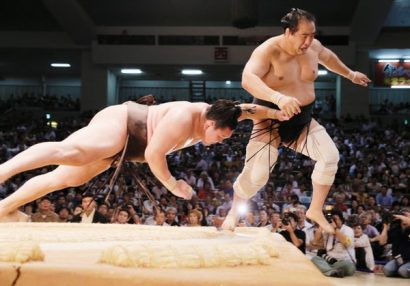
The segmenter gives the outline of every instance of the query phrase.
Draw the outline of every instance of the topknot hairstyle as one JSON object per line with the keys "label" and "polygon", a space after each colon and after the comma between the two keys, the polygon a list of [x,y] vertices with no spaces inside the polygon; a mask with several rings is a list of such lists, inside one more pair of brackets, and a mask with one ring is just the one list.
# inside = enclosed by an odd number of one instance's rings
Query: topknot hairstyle
{"label": "topknot hairstyle", "polygon": [[301,19],[303,19],[316,23],[316,19],[314,15],[309,12],[306,11],[298,8],[292,8],[290,12],[285,15],[281,20],[281,25],[282,25],[284,32],[288,27],[290,31],[293,35],[297,30],[298,24]]}
{"label": "topknot hairstyle", "polygon": [[238,123],[238,118],[242,115],[242,111],[239,105],[239,103],[231,100],[219,99],[213,104],[209,107],[206,113],[206,119],[215,121],[215,128],[228,128],[233,130],[237,127]]}

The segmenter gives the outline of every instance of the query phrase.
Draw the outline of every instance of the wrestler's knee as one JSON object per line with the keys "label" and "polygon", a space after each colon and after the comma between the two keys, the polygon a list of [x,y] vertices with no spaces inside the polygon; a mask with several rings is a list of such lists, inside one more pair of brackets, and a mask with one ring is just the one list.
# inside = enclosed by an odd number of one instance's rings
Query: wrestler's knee
{"label": "wrestler's knee", "polygon": [[259,191],[268,181],[271,169],[277,159],[278,155],[277,149],[271,146],[266,146],[266,143],[255,141],[248,142],[246,160],[244,168],[238,177],[233,186],[236,194],[241,197],[246,199],[251,197]]}
{"label": "wrestler's knee", "polygon": [[252,179],[251,171],[246,172],[245,169],[250,169],[245,167],[243,172],[239,175],[236,181],[234,182],[233,187],[236,194],[240,197],[244,199],[248,199],[250,198],[258,192],[266,183],[269,177],[269,172],[267,175],[263,174],[258,177],[253,177]]}
{"label": "wrestler's knee", "polygon": [[338,168],[339,157],[339,153],[336,146],[333,151],[328,153],[324,156],[322,156],[322,159],[316,162],[313,172],[311,177],[313,182],[322,185],[332,185]]}

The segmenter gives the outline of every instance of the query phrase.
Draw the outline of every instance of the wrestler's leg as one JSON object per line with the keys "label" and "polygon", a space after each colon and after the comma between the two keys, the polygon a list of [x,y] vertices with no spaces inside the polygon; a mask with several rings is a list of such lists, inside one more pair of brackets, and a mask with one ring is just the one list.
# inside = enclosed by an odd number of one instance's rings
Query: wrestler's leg
{"label": "wrestler's leg", "polygon": [[327,133],[325,129],[314,120],[312,120],[307,141],[305,146],[305,136],[299,139],[296,151],[300,152],[316,161],[316,162],[312,176],[313,191],[311,204],[306,214],[308,218],[316,222],[328,233],[333,233],[334,231],[333,227],[329,224],[324,215],[322,210],[323,206],[334,180],[335,175],[337,171],[337,167],[339,159],[339,153],[333,141]]}
{"label": "wrestler's leg", "polygon": [[17,190],[9,196],[0,202],[0,218],[13,211],[19,207],[27,203],[37,199],[49,193],[66,188],[71,187],[79,186],[87,182],[95,176],[109,168],[111,164],[112,159],[104,159],[82,166],[60,166],[50,172],[33,177],[25,183]]}
{"label": "wrestler's leg", "polygon": [[[239,216],[239,209],[241,205],[245,205],[249,198],[253,197],[261,188],[265,186],[269,178],[270,173],[273,166],[276,162],[278,156],[277,147],[279,144],[279,138],[273,139],[278,136],[275,130],[250,140],[246,148],[246,157],[243,169],[233,185],[234,191],[234,195],[231,209],[228,214],[222,225],[222,229],[227,230],[233,230],[236,226]],[[270,122],[256,124],[252,133],[252,134],[264,127],[269,127]],[[268,146],[269,142],[271,142],[271,146]]]}
{"label": "wrestler's leg", "polygon": [[95,115],[88,126],[78,130],[61,142],[46,142],[37,144],[18,154],[8,161],[0,165],[0,183],[19,173],[49,165],[64,165],[81,166],[97,160],[111,157],[121,151],[125,143],[127,134],[127,110],[125,105],[119,105],[106,108]]}

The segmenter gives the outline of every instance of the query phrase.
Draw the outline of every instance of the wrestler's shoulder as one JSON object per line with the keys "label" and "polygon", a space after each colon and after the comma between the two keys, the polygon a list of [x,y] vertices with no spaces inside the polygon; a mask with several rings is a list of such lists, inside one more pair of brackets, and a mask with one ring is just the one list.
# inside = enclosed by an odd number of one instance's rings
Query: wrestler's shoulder
{"label": "wrestler's shoulder", "polygon": [[320,52],[323,48],[324,47],[319,40],[315,39],[312,41],[311,48],[314,50],[318,52]]}
{"label": "wrestler's shoulder", "polygon": [[255,53],[269,56],[282,53],[281,52],[281,49],[279,44],[280,36],[276,36],[268,39],[260,45],[255,49]]}

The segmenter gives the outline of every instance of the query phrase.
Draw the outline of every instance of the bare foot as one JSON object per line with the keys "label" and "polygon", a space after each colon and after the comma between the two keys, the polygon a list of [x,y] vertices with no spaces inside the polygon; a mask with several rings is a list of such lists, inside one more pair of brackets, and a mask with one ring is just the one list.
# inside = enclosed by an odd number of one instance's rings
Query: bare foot
{"label": "bare foot", "polygon": [[319,212],[312,210],[308,209],[306,213],[306,217],[314,221],[319,224],[322,229],[327,233],[334,234],[335,230],[334,229],[329,223],[326,219],[324,215],[320,210]]}
{"label": "bare foot", "polygon": [[176,187],[171,191],[174,195],[185,199],[188,200],[192,198],[193,192],[192,187],[183,180],[178,180],[177,183]]}
{"label": "bare foot", "polygon": [[29,216],[24,213],[23,213],[20,211],[16,210],[5,214],[0,211],[0,222],[28,222],[29,220]]}
{"label": "bare foot", "polygon": [[237,224],[237,220],[238,220],[236,216],[234,215],[232,211],[230,211],[226,217],[221,227],[223,230],[227,230],[234,231],[235,228]]}

